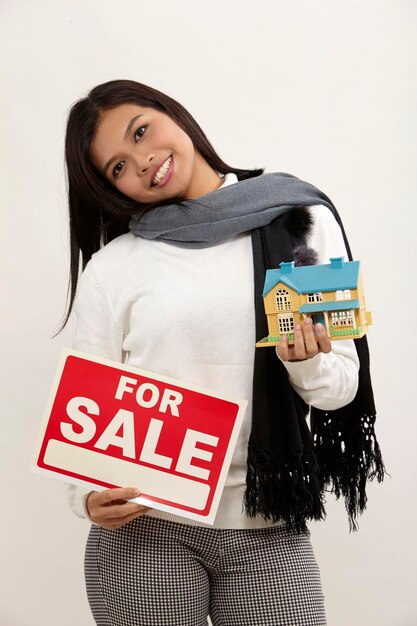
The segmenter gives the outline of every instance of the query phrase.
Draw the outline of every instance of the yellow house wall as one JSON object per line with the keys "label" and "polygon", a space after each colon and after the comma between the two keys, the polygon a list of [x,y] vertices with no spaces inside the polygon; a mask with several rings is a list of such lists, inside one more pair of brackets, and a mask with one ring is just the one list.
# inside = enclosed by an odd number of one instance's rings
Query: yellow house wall
{"label": "yellow house wall", "polygon": [[[332,301],[336,301],[336,292],[335,290],[333,291],[327,291],[321,292],[322,294],[322,301],[323,303]],[[308,294],[300,294],[301,304],[310,304],[308,301]],[[358,289],[351,289],[351,299],[357,299],[358,297]],[[348,300],[345,301],[348,302]]]}
{"label": "yellow house wall", "polygon": [[[264,305],[267,318],[269,335],[276,336],[280,334],[278,327],[278,313],[289,313],[293,312],[295,323],[297,323],[302,320],[302,315],[296,313],[300,307],[302,303],[300,296],[297,292],[280,282],[270,291],[264,299]],[[286,311],[278,311],[276,303],[276,294],[279,289],[284,289],[289,293],[291,309]]]}
{"label": "yellow house wall", "polygon": [[[278,312],[276,304],[276,292],[280,289],[284,289],[289,293],[291,304],[291,312],[297,312],[302,305],[309,304],[308,299],[308,294],[299,294],[282,283],[280,282],[270,291],[264,299],[265,312],[267,315],[272,314],[277,314]],[[365,306],[363,291],[361,288],[359,283],[359,289],[351,289],[351,299],[359,299],[361,305]],[[329,291],[327,292],[322,292],[322,302],[336,301],[336,291]]]}
{"label": "yellow house wall", "polygon": [[359,276],[358,289],[358,297],[360,304],[359,319],[359,323],[365,333],[367,331],[368,327],[371,323],[371,314],[366,311],[366,307],[364,291],[362,277],[361,272]]}
{"label": "yellow house wall", "polygon": [[276,304],[276,292],[280,289],[285,289],[289,294],[291,302],[291,311],[298,310],[301,304],[300,295],[296,292],[281,282],[280,282],[270,291],[264,299],[264,303],[265,309],[266,314],[277,314],[278,310]]}

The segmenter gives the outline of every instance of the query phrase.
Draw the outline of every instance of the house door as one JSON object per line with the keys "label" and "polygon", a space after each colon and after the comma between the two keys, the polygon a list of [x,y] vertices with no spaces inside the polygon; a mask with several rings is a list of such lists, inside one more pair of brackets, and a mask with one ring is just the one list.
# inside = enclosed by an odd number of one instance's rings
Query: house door
{"label": "house door", "polygon": [[313,319],[313,324],[320,323],[324,325],[325,325],[325,321],[324,314],[322,313],[316,313],[312,315]]}

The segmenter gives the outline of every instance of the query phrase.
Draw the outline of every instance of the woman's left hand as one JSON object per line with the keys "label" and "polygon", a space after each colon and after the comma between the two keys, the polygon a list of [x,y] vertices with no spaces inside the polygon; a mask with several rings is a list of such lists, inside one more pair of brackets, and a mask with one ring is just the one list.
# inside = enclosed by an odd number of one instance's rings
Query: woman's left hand
{"label": "woman's left hand", "polygon": [[332,348],[331,341],[326,332],[324,325],[319,323],[314,326],[311,318],[307,317],[302,324],[296,324],[294,330],[294,344],[288,345],[288,339],[286,335],[281,335],[280,343],[277,348],[277,352],[282,361],[299,361],[312,358],[320,352],[327,353],[331,352]]}

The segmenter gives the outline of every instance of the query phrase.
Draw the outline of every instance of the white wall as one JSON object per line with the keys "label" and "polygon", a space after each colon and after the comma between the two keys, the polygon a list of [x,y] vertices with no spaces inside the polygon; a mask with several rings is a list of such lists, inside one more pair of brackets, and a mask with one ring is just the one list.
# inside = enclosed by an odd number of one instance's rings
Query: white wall
{"label": "white wall", "polygon": [[332,198],[345,220],[355,257],[362,259],[368,307],[375,318],[369,336],[373,357],[373,377],[379,412],[377,431],[390,479],[369,488],[369,504],[358,534],[349,534],[343,504],[328,496],[328,521],[312,526],[312,538],[321,568],[330,626],[410,626],[417,623],[415,591],[416,419],[412,407],[415,349],[415,278],[416,178],[417,4],[411,0],[267,0],[261,1],[123,0],[2,0],[0,4],[1,124],[1,268],[6,297],[1,312],[2,376],[0,457],[2,476],[0,623],[9,626],[68,626],[93,624],[83,590],[82,561],[87,525],[69,514],[60,482],[27,473],[29,462],[60,350],[70,342],[70,329],[51,340],[65,306],[68,255],[63,147],[65,119],[69,105],[97,83],[116,78],[132,78],[151,85],[181,101],[197,118],[224,159],[237,167],[265,166],[268,171],[287,171],[316,184]]}

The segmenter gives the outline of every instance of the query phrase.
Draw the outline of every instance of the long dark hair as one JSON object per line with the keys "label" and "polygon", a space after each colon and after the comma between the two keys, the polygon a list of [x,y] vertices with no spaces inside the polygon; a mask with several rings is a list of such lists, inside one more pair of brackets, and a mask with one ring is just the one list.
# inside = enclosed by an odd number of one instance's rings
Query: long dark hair
{"label": "long dark hair", "polygon": [[67,297],[67,310],[58,332],[63,329],[68,320],[74,301],[80,270],[83,270],[93,254],[110,241],[120,235],[127,232],[130,216],[157,206],[172,203],[172,199],[155,204],[143,204],[130,199],[113,187],[107,179],[94,168],[89,157],[89,150],[101,113],[122,104],[131,103],[155,109],[168,115],[188,134],[195,148],[212,168],[220,174],[235,173],[239,180],[257,176],[263,173],[263,169],[244,170],[231,167],[221,160],[203,131],[188,111],[179,103],[165,94],[153,88],[131,80],[114,80],[99,85],[92,89],[86,97],[76,102],[69,111],[65,141],[65,157],[67,174],[70,229],[70,273]]}

